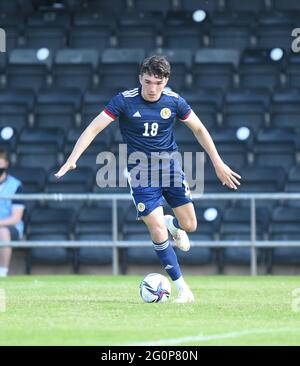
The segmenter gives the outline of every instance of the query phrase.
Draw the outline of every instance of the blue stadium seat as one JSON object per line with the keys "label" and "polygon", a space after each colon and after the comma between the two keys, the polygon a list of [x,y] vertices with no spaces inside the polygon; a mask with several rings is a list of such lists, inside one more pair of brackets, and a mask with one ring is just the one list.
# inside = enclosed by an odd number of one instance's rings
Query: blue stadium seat
{"label": "blue stadium seat", "polygon": [[[195,206],[195,211],[198,223],[198,226],[196,231],[192,233],[189,233],[189,237],[193,240],[214,240],[219,230],[222,215],[221,211],[219,207],[215,207],[214,204],[204,204],[200,201],[196,201]],[[207,213],[207,210],[213,208],[216,210],[217,215],[214,219],[209,221],[206,217]]]}
{"label": "blue stadium seat", "polygon": [[5,27],[6,37],[6,52],[9,52],[19,47],[20,45],[20,33],[18,29],[13,26],[8,27],[8,26]]}
{"label": "blue stadium seat", "polygon": [[182,90],[181,95],[189,103],[191,107],[198,116],[204,125],[210,130],[214,127],[216,127],[217,121],[217,112],[220,112],[223,104],[223,95],[221,90],[217,89],[200,89],[197,88],[189,90]]}
{"label": "blue stadium seat", "polygon": [[[112,241],[112,212],[111,203],[104,201],[92,206],[86,206],[81,210],[76,222],[75,235],[76,239],[78,240],[93,241],[102,240]],[[81,247],[76,251],[77,261],[77,273],[80,269],[80,264],[110,264],[112,261],[112,247],[101,247],[97,248],[93,247]]]}
{"label": "blue stadium seat", "polygon": [[[289,171],[287,181],[285,185],[285,191],[288,192],[296,193],[299,192],[300,184],[300,167],[298,166],[293,166]],[[297,201],[297,204],[299,204],[299,201]]]}
{"label": "blue stadium seat", "polygon": [[[193,17],[193,12],[191,11],[178,10],[174,11],[170,11],[166,14],[165,18],[165,22],[164,25],[167,26],[176,27],[174,26],[181,27],[185,27],[190,25],[194,25],[195,27],[195,23]],[[202,27],[203,22],[200,26]]]}
{"label": "blue stadium seat", "polygon": [[253,150],[255,154],[255,160],[259,165],[274,166],[281,166],[286,170],[288,170],[290,166],[294,165],[296,161],[295,152],[298,145],[297,137],[293,131],[286,129],[267,129],[259,132],[256,137],[254,145]]}
{"label": "blue stadium seat", "polygon": [[[224,210],[223,214],[223,218],[220,230],[220,239],[227,241],[248,241],[251,239],[250,230],[250,211],[249,207],[231,207]],[[222,256],[223,264],[250,264],[250,247],[229,247],[223,249]],[[267,232],[267,227],[269,220],[269,213],[267,209],[261,207],[256,209],[256,216],[257,220],[256,231],[256,238],[262,241]],[[258,261],[263,261],[264,251],[260,249],[257,252],[257,257]]]}
{"label": "blue stadium seat", "polygon": [[[16,166],[11,168],[10,169],[10,174],[11,174],[19,179],[23,184],[23,189],[24,193],[35,193],[44,192],[44,188],[46,179],[46,174],[44,169],[42,168],[38,168],[20,167]],[[26,207],[28,202],[27,200],[26,205]]]}
{"label": "blue stadium seat", "polygon": [[55,87],[62,88],[77,88],[83,91],[93,85],[93,75],[98,65],[98,52],[95,50],[72,50],[62,49],[56,53],[55,62],[53,68],[53,83]]}
{"label": "blue stadium seat", "polygon": [[270,26],[261,25],[256,28],[257,47],[262,48],[270,48],[268,49],[279,47],[289,52],[291,45],[291,30],[290,26],[286,25],[277,25],[276,27]]}
{"label": "blue stadium seat", "polygon": [[[251,236],[250,230],[251,226],[250,222],[251,216],[249,207],[229,207],[224,210],[222,216],[222,221],[220,229],[221,238],[227,241],[230,235],[238,234],[240,236],[240,240],[250,240]],[[267,226],[269,222],[269,213],[267,209],[260,207],[256,209],[256,216],[257,220],[256,225],[256,233],[257,237],[263,237],[263,235],[267,233]]]}
{"label": "blue stadium seat", "polygon": [[217,26],[246,26],[250,29],[248,30],[254,29],[257,23],[257,18],[250,12],[242,12],[236,13],[238,12],[225,11],[221,11],[213,14],[213,15],[210,19],[212,26],[212,27]]}
{"label": "blue stadium seat", "polygon": [[51,107],[43,104],[36,104],[33,115],[34,119],[33,124],[34,128],[59,128],[63,130],[65,134],[72,128],[75,123],[75,114],[72,107],[67,105],[57,105],[51,109]]}
{"label": "blue stadium seat", "polygon": [[97,52],[101,52],[105,49],[110,47],[110,43],[111,29],[104,25],[92,26],[89,25],[85,26],[81,26],[73,27],[72,31],[70,34],[70,48],[93,49],[99,51]]}
{"label": "blue stadium seat", "polygon": [[156,32],[160,31],[164,24],[164,17],[162,12],[158,11],[141,12],[136,10],[137,9],[131,10],[122,13],[119,19],[119,24],[124,27],[131,26],[139,27],[144,26],[150,26],[154,28]]}
{"label": "blue stadium seat", "polygon": [[214,48],[204,49],[198,50],[195,54],[195,64],[202,64],[206,65],[213,64],[220,64],[220,69],[225,63],[225,68],[232,64],[233,68],[238,66],[240,57],[240,53],[237,49],[233,48],[224,48]]}
{"label": "blue stadium seat", "polygon": [[89,65],[85,64],[77,65],[63,64],[55,65],[53,69],[53,82],[55,87],[77,88],[83,91],[93,85],[93,73],[92,69]]}
{"label": "blue stadium seat", "polygon": [[74,220],[74,213],[70,208],[58,209],[46,207],[34,207],[30,214],[30,219],[26,231],[28,240],[37,240],[41,241],[46,240],[53,241],[53,247],[35,248],[28,249],[26,255],[26,272],[29,274],[33,265],[38,263],[58,265],[59,264],[73,263],[74,257],[74,251],[71,249],[59,247],[55,247],[55,241],[60,240],[69,240]]}
{"label": "blue stadium seat", "polygon": [[111,14],[111,12],[115,16],[119,16],[126,8],[126,2],[122,0],[114,0],[113,7],[111,0],[100,0],[102,1],[94,0],[89,0],[88,4],[87,4],[90,11],[94,11],[94,12],[98,11],[105,14],[107,13]]}
{"label": "blue stadium seat", "polygon": [[214,1],[184,0],[180,0],[179,10],[189,11],[193,11],[201,9],[206,11],[210,14],[211,14],[219,10],[223,10],[218,1]]}
{"label": "blue stadium seat", "polygon": [[53,61],[53,52],[49,51],[48,55],[45,59],[41,60],[37,49],[17,49],[10,52],[9,57],[9,63],[6,70],[6,76],[7,80],[6,83],[9,87],[22,88],[27,88],[29,85],[36,92],[42,87],[46,86],[47,82],[47,77]]}
{"label": "blue stadium seat", "polygon": [[279,0],[274,0],[273,3],[273,5],[276,10],[287,11],[300,11],[300,5],[298,1],[296,0],[285,0],[284,2]]}
{"label": "blue stadium seat", "polygon": [[278,192],[282,191],[285,183],[285,179],[286,175],[283,167],[279,166],[275,167],[260,166],[256,165],[254,166],[244,166],[239,172],[243,180],[241,185],[238,190],[241,192]]}
{"label": "blue stadium seat", "polygon": [[31,26],[27,26],[25,32],[25,43],[27,48],[46,48],[50,49],[55,50],[66,47],[67,40],[65,30],[56,26],[52,27],[41,26],[39,27]]}
{"label": "blue stadium seat", "polygon": [[101,63],[99,68],[99,72],[100,82],[101,88],[116,89],[126,90],[134,88],[138,85],[138,76],[140,63],[143,59],[145,55],[145,50],[137,48],[135,49],[109,49],[104,51],[102,55]]}
{"label": "blue stadium seat", "polygon": [[21,17],[16,14],[10,13],[2,13],[1,11],[1,27],[6,30],[9,29],[13,29],[17,30],[22,31],[24,30],[24,26],[25,18]]}
{"label": "blue stadium seat", "polygon": [[6,2],[2,2],[0,5],[0,13],[15,14],[19,9],[19,5],[18,0],[11,0],[13,1]]}
{"label": "blue stadium seat", "polygon": [[266,129],[259,132],[256,138],[255,145],[256,151],[271,152],[294,152],[297,145],[297,139],[295,135],[292,130],[288,129]]}
{"label": "blue stadium seat", "polygon": [[16,151],[18,155],[17,160],[19,165],[25,167],[36,167],[48,169],[55,165],[58,165],[58,153],[62,150],[64,141],[64,136],[61,130],[57,129],[34,129],[30,130],[26,129],[21,133],[19,143],[17,147]]}
{"label": "blue stadium seat", "polygon": [[39,65],[10,64],[7,68],[6,73],[7,82],[7,86],[11,88],[26,88],[29,84],[31,89],[32,89],[36,92],[41,88],[46,86],[47,72],[46,66],[41,64]]}
{"label": "blue stadium seat", "polygon": [[37,206],[32,209],[30,216],[30,225],[26,228],[27,235],[48,234],[61,234],[69,236],[73,228],[74,222],[74,211],[69,208],[58,208]]}
{"label": "blue stadium seat", "polygon": [[[286,241],[295,240],[297,241],[299,237],[299,219],[300,207],[285,207],[281,206],[275,208],[272,214],[272,221],[269,226],[270,238],[272,240]],[[288,246],[286,247],[280,247],[272,249],[271,260],[271,266],[275,264],[300,264],[300,248],[293,248]]]}
{"label": "blue stadium seat", "polygon": [[[100,30],[101,29],[105,31],[105,27],[111,31],[115,28],[116,19],[115,19],[114,15],[110,16],[111,12],[100,12],[96,10],[84,9],[80,9],[73,14],[73,26],[77,31],[77,37],[79,34],[81,28],[84,32],[85,27],[97,27],[101,26]],[[70,39],[74,39],[72,37],[73,29],[70,35]],[[88,29],[91,31],[91,28],[85,28]]]}
{"label": "blue stadium seat", "polygon": [[97,234],[100,235],[105,234],[109,234],[112,238],[112,203],[109,201],[99,201],[91,205],[85,205],[78,215],[76,222],[76,226],[75,231],[77,235]]}
{"label": "blue stadium seat", "polygon": [[275,88],[279,85],[279,73],[280,69],[277,64],[268,64],[244,63],[240,65],[239,70],[240,86],[244,88],[264,88],[268,87],[271,90]]}
{"label": "blue stadium seat", "polygon": [[265,2],[260,0],[248,1],[244,1],[242,2],[238,0],[225,0],[225,5],[227,10],[233,12],[250,12],[254,14],[252,15],[260,15],[265,9]]}
{"label": "blue stadium seat", "polygon": [[26,108],[27,111],[31,111],[33,107],[35,99],[35,95],[33,91],[28,88],[24,88],[26,89],[7,89],[0,92],[0,103],[1,107],[9,105],[13,107],[13,106],[20,107],[20,106]]}
{"label": "blue stadium seat", "polygon": [[194,24],[190,24],[183,27],[179,27],[176,25],[166,25],[163,30],[163,47],[171,49],[174,48],[182,48],[186,49],[187,48],[195,51],[203,46],[203,35],[199,26]]}
{"label": "blue stadium seat", "polygon": [[41,50],[37,48],[18,48],[9,53],[8,57],[10,65],[11,64],[16,64],[18,65],[23,64],[28,65],[26,64],[33,65],[46,65],[47,69],[51,69],[53,63],[54,57],[54,53],[52,50],[48,50],[46,54],[42,52],[37,52]]}
{"label": "blue stadium seat", "polygon": [[222,153],[226,152],[229,153],[244,153],[251,149],[253,138],[253,134],[250,133],[249,137],[245,140],[238,139],[237,134],[237,129],[233,128],[229,129],[219,128],[220,129],[215,129],[211,131],[211,135],[218,149]]}
{"label": "blue stadium seat", "polygon": [[270,107],[271,115],[271,126],[275,128],[288,128],[293,129],[296,133],[300,129],[298,117],[300,112],[300,105],[296,102],[286,102],[288,103],[273,102]]}
{"label": "blue stadium seat", "polygon": [[67,12],[63,11],[59,10],[61,11],[45,11],[35,12],[31,14],[27,17],[27,22],[28,26],[33,27],[55,27],[68,29],[70,27],[71,23],[71,14]]}
{"label": "blue stadium seat", "polygon": [[39,106],[39,110],[42,114],[42,112],[51,114],[56,112],[55,109],[62,111],[60,112],[65,111],[65,113],[74,113],[80,110],[81,104],[81,92],[77,89],[67,88],[69,89],[59,88],[52,88],[50,89],[43,89],[38,93],[37,98],[37,103]]}
{"label": "blue stadium seat", "polygon": [[18,0],[19,8],[19,12],[25,15],[32,13],[34,9],[34,5],[33,2],[29,2],[25,0]]}
{"label": "blue stadium seat", "polygon": [[92,169],[82,167],[70,172],[66,175],[62,177],[58,180],[54,175],[55,172],[59,170],[59,166],[54,169],[50,170],[47,181],[46,186],[46,192],[51,193],[84,193],[91,192],[93,184],[94,178],[93,174]]}
{"label": "blue stadium seat", "polygon": [[74,250],[72,249],[60,247],[55,247],[55,241],[62,240],[67,240],[67,236],[60,234],[39,234],[35,235],[28,235],[28,240],[35,241],[41,241],[45,240],[49,241],[53,241],[53,247],[36,248],[28,249],[26,253],[26,274],[31,274],[32,268],[35,264],[52,265],[56,266],[61,265],[71,264],[74,272]]}
{"label": "blue stadium seat", "polygon": [[225,127],[236,128],[243,127],[247,127],[256,133],[259,129],[263,128],[265,123],[264,116],[266,109],[267,104],[268,106],[269,95],[262,90],[258,89],[252,90],[246,90],[241,88],[241,89],[230,91],[226,94],[224,106],[223,111],[223,123]]}
{"label": "blue stadium seat", "polygon": [[132,234],[137,234],[148,235],[148,230],[146,226],[143,222],[136,219],[137,215],[136,210],[133,204],[132,204],[128,211],[124,212],[122,221],[123,225],[122,232],[123,236],[125,237]]}
{"label": "blue stadium seat", "polygon": [[293,27],[291,28],[297,27],[297,22],[298,16],[297,11],[283,10],[285,11],[279,10],[279,12],[276,8],[276,11],[263,13],[259,16],[258,21],[260,25],[272,26],[274,27],[283,25]]}
{"label": "blue stadium seat", "polygon": [[298,89],[284,89],[274,93],[272,97],[272,101],[270,106],[271,120],[271,127],[289,128],[293,128],[295,131],[299,129],[299,122],[298,118],[300,110],[299,108],[300,98],[300,94]]}
{"label": "blue stadium seat", "polygon": [[[185,253],[179,250],[176,251],[178,259],[180,265],[186,265],[184,264],[192,265],[196,265],[198,266],[212,264],[214,260],[215,255],[213,249],[204,247],[192,247],[188,253]],[[205,238],[202,234],[198,239],[197,236],[190,237],[190,235],[189,234],[190,240],[200,240]]]}
{"label": "blue stadium seat", "polygon": [[200,88],[219,88],[225,90],[231,88],[233,85],[233,77],[235,70],[234,66],[230,63],[195,63],[192,70],[193,78],[193,86]]}
{"label": "blue stadium seat", "polygon": [[146,50],[154,49],[157,45],[156,36],[157,36],[155,28],[153,26],[137,25],[129,25],[125,26],[119,26],[117,30],[117,37],[118,47],[123,48],[143,48]]}
{"label": "blue stadium seat", "polygon": [[235,104],[258,104],[262,106],[266,109],[269,107],[270,99],[270,93],[268,89],[267,88],[249,89],[242,89],[236,88],[231,90],[226,93],[225,98],[225,102]]}
{"label": "blue stadium seat", "polygon": [[138,10],[144,12],[155,11],[159,11],[163,13],[165,13],[171,10],[173,10],[173,2],[170,0],[162,1],[158,0],[154,0],[150,2],[146,2],[142,0],[134,0],[134,7]]}
{"label": "blue stadium seat", "polygon": [[[76,273],[80,272],[81,265],[111,265],[112,261],[112,247],[80,247],[75,253],[75,269]],[[106,234],[76,234],[76,240],[83,241],[102,241],[106,240],[107,241],[111,241],[111,236]]]}
{"label": "blue stadium seat", "polygon": [[146,236],[140,234],[134,233],[136,234],[129,234],[124,236],[124,240],[145,241],[149,241],[149,247],[128,247],[124,253],[123,265],[125,268],[130,264],[136,264],[140,265],[147,264],[160,264],[159,260],[156,254],[152,243],[149,234]]}
{"label": "blue stadium seat", "polygon": [[251,34],[248,26],[238,25],[216,25],[212,27],[209,34],[210,36],[210,46],[217,48],[230,48],[238,50],[243,50],[250,46],[250,38]]}
{"label": "blue stadium seat", "polygon": [[278,90],[276,90],[276,92],[272,94],[272,98],[271,98],[273,103],[281,103],[281,104],[283,108],[285,104],[295,104],[299,102],[300,94],[299,90],[294,88],[282,88]]}
{"label": "blue stadium seat", "polygon": [[277,167],[279,166],[283,168],[287,173],[292,166],[296,163],[296,158],[295,153],[291,152],[292,153],[285,152],[287,153],[280,153],[264,152],[254,153],[254,160],[255,164],[268,166],[273,167],[273,166]]}
{"label": "blue stadium seat", "polygon": [[4,104],[6,105],[1,105],[0,114],[0,132],[3,128],[7,127],[11,127],[16,134],[18,134],[27,126],[28,118],[28,112],[26,107],[21,105],[16,105]]}
{"label": "blue stadium seat", "polygon": [[294,55],[294,57],[290,55],[289,62],[286,68],[286,72],[288,79],[288,83],[289,87],[294,88],[299,88],[300,86],[300,77],[299,68],[300,60],[299,56]]}

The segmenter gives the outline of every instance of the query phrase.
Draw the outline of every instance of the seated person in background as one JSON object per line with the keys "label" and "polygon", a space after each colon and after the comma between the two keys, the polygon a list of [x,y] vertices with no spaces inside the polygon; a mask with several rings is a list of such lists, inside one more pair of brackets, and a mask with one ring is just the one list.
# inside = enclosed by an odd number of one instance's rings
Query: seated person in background
{"label": "seated person in background", "polygon": [[[16,200],[1,199],[1,196],[6,195],[11,195],[22,192],[22,183],[17,179],[7,173],[8,165],[9,167],[8,154],[4,149],[0,147],[0,242],[6,242],[20,240],[23,234],[23,224],[22,219],[24,211],[24,204]],[[12,252],[12,248],[4,247],[6,248],[0,247],[0,277],[5,277],[8,272]]]}

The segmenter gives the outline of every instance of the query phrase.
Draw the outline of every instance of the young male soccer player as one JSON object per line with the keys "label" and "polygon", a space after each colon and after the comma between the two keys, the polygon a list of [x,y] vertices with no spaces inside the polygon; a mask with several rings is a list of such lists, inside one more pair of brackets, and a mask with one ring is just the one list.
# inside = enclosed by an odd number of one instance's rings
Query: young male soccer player
{"label": "young male soccer player", "polygon": [[[71,169],[76,169],[76,162],[98,133],[111,123],[118,117],[121,132],[129,152],[142,152],[149,156],[151,152],[171,152],[177,149],[173,134],[173,123],[176,116],[191,129],[199,143],[203,146],[212,161],[217,175],[222,184],[236,190],[241,177],[230,169],[221,159],[208,132],[202,123],[183,98],[173,92],[165,90],[170,74],[170,65],[166,58],[161,56],[153,56],[144,60],[141,66],[139,78],[141,87],[119,93],[113,97],[106,107],[90,124],[81,135],[67,161],[55,175],[58,179]],[[187,251],[191,247],[186,232],[196,231],[197,221],[191,196],[181,168],[175,164],[172,173],[179,175],[181,182],[180,186],[168,187],[157,186],[131,187],[131,193],[136,206],[139,219],[142,219],[147,226],[153,242],[155,250],[162,264],[177,288],[179,293],[175,303],[185,303],[194,301],[194,296],[184,280],[178,263],[176,254],[168,240],[168,229],[173,237],[176,246],[182,250]],[[168,215],[164,216],[162,205],[165,199],[172,208],[175,216]],[[128,165],[129,175],[132,166]]]}

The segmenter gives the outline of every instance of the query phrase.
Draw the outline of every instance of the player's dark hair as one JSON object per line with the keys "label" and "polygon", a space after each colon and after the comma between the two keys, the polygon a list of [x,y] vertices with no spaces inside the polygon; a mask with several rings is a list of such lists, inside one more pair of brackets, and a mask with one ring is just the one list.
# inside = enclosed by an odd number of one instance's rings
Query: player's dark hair
{"label": "player's dark hair", "polygon": [[170,77],[171,69],[169,61],[163,56],[159,56],[155,55],[145,59],[142,64],[140,70],[140,75],[142,75],[145,73],[152,75],[159,78],[168,78]]}
{"label": "player's dark hair", "polygon": [[2,147],[0,145],[0,158],[6,160],[8,162],[9,160],[7,151]]}

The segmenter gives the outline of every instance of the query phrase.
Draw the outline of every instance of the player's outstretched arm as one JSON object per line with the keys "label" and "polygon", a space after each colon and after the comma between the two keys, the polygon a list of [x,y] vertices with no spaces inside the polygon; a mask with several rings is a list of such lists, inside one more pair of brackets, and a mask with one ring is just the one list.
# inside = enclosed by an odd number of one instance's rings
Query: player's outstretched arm
{"label": "player's outstretched arm", "polygon": [[231,170],[230,167],[225,164],[219,155],[216,148],[214,143],[209,133],[205,127],[196,114],[192,111],[188,118],[184,121],[194,134],[198,141],[203,147],[206,151],[210,157],[215,169],[217,177],[219,178],[223,185],[227,185],[228,187],[236,190],[240,184],[239,180],[242,177],[237,173]]}
{"label": "player's outstretched arm", "polygon": [[88,126],[81,135],[77,141],[74,147],[72,152],[69,157],[65,163],[55,175],[56,178],[60,178],[64,175],[69,171],[75,169],[77,161],[94,139],[101,131],[111,123],[113,119],[108,116],[105,112],[101,112]]}

